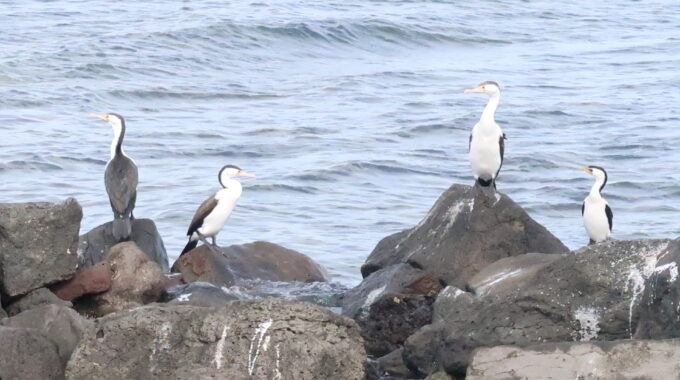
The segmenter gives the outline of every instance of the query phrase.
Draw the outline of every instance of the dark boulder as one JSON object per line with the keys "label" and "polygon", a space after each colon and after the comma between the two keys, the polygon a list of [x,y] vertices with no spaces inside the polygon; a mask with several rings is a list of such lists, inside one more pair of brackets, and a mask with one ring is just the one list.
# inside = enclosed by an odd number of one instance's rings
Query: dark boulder
{"label": "dark boulder", "polygon": [[442,369],[453,375],[464,375],[472,350],[478,347],[505,345],[523,346],[548,342],[628,339],[634,335],[638,317],[638,309],[643,291],[648,287],[657,287],[648,280],[655,271],[657,261],[665,256],[669,248],[669,240],[641,240],[637,241],[612,241],[590,246],[559,257],[553,261],[542,262],[538,257],[525,259],[527,275],[519,273],[499,279],[495,270],[487,272],[497,282],[476,278],[475,283],[486,283],[486,289],[477,296],[449,286],[440,293],[434,305],[433,322],[408,338],[405,346],[404,357],[408,367],[424,375]]}
{"label": "dark boulder", "polygon": [[0,342],[2,346],[0,357],[0,378],[10,380],[64,380],[64,371],[56,346],[39,332],[33,329],[9,327],[0,326]]}
{"label": "dark boulder", "polygon": [[162,301],[166,302],[170,305],[179,304],[210,307],[211,306],[220,306],[234,300],[238,300],[239,297],[225,290],[212,284],[204,282],[194,282],[189,284],[177,285],[167,289]]}
{"label": "dark boulder", "polygon": [[378,270],[397,263],[410,263],[414,266],[434,275],[447,284],[462,288],[471,277],[488,265],[502,258],[533,252],[552,253],[568,253],[568,248],[546,229],[535,221],[518,205],[505,195],[499,193],[490,198],[475,187],[455,184],[440,196],[425,218],[415,227],[387,237],[378,244],[362,267],[362,275],[365,277]]}
{"label": "dark boulder", "polygon": [[307,256],[301,253],[267,242],[259,241],[242,245],[234,245],[227,247],[217,247],[218,253],[214,252],[205,246],[201,246],[183,255],[173,264],[172,272],[181,272],[186,282],[202,281],[209,282],[217,286],[231,286],[238,280],[261,280],[290,282],[294,281],[305,282],[327,281],[328,277],[324,269]]}
{"label": "dark boulder", "polygon": [[34,329],[42,334],[55,345],[63,367],[65,367],[72,353],[85,331],[92,326],[92,322],[82,317],[74,310],[66,307],[53,304],[49,304],[28,310],[14,316],[0,321],[0,326]]}
{"label": "dark boulder", "polygon": [[107,291],[112,287],[112,277],[111,264],[105,260],[90,266],[79,268],[71,279],[65,281],[54,285],[51,289],[59,298],[70,301],[87,294],[95,294]]}
{"label": "dark boulder", "polygon": [[72,307],[71,302],[62,300],[49,290],[45,288],[39,288],[32,291],[7,306],[7,312],[9,316],[13,316],[27,310],[44,305],[51,304],[60,305],[66,307]]}
{"label": "dark boulder", "polygon": [[[95,264],[101,261],[105,258],[107,252],[110,248],[119,243],[112,235],[112,222],[108,222],[97,227],[80,237],[78,247],[78,255],[79,267],[83,267]],[[132,233],[130,241],[134,242],[152,261],[159,265],[163,272],[169,272],[169,265],[166,251],[161,237],[154,222],[149,219],[134,219],[132,222]]]}
{"label": "dark boulder", "polygon": [[653,341],[638,341],[624,340],[609,342],[571,342],[546,344],[522,348],[509,346],[503,346],[488,348],[481,348],[475,351],[471,364],[467,371],[466,380],[506,379],[623,379],[631,379],[660,380],[677,379],[680,372],[680,339]]}
{"label": "dark boulder", "polygon": [[122,242],[108,250],[105,260],[110,263],[112,274],[112,286],[107,292],[84,296],[74,301],[74,307],[80,312],[89,316],[99,317],[114,312],[129,309],[159,300],[165,289],[166,280],[161,271],[160,267],[154,262],[132,242]]}
{"label": "dark boulder", "polygon": [[76,254],[78,234],[83,211],[75,199],[70,198],[62,203],[0,203],[0,291],[12,297],[24,294],[36,289],[71,277],[76,270],[77,258]]}
{"label": "dark boulder", "polygon": [[312,305],[275,299],[252,301],[234,301],[222,307],[203,307],[183,305],[166,306],[152,305],[109,315],[96,321],[95,327],[87,332],[67,365],[67,377],[72,380],[87,379],[151,379],[203,378],[220,379],[332,379],[363,380],[365,354],[357,326],[352,320]]}
{"label": "dark boulder", "polygon": [[441,289],[441,284],[422,270],[414,268],[407,264],[397,264],[375,272],[367,278],[358,286],[348,291],[343,300],[343,314],[356,320],[361,328],[362,337],[364,338],[367,352],[373,356],[381,356],[398,349],[411,334],[421,327],[431,322],[432,305],[436,296]]}

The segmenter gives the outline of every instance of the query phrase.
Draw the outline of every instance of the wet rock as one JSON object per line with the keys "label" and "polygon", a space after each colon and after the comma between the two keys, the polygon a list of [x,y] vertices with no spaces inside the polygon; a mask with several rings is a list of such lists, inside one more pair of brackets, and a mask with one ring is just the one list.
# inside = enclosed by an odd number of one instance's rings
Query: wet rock
{"label": "wet rock", "polygon": [[408,379],[415,378],[415,375],[406,366],[403,361],[402,353],[404,349],[400,348],[378,359],[377,360],[378,370],[381,375],[386,376],[393,376],[399,378]]}
{"label": "wet rock", "polygon": [[114,312],[129,309],[159,300],[165,288],[165,279],[159,266],[154,262],[132,242],[124,242],[116,245],[108,251],[106,259],[110,264],[112,275],[112,284],[110,290],[102,293],[81,297],[74,302],[74,306],[79,312],[91,316],[99,317]]}
{"label": "wet rock", "polygon": [[45,288],[40,288],[30,292],[7,306],[7,312],[9,316],[13,316],[27,310],[48,304],[60,305],[66,307],[72,307],[71,302],[65,301],[59,298],[49,290]]}
{"label": "wet rock", "polygon": [[38,331],[55,345],[64,368],[77,344],[86,330],[92,326],[92,322],[82,317],[74,310],[63,306],[53,304],[49,304],[25,311],[12,317],[0,321],[0,326],[34,329]]}
{"label": "wet rock", "polygon": [[411,334],[421,327],[431,322],[432,308],[435,297],[441,289],[441,284],[430,275],[422,270],[413,267],[408,264],[399,264],[385,268],[374,273],[363,281],[360,285],[348,291],[343,300],[343,314],[356,320],[361,328],[362,337],[364,338],[367,352],[374,356],[381,356],[398,349]]}
{"label": "wet rock", "polygon": [[546,342],[627,339],[634,335],[642,292],[649,287],[657,287],[648,280],[655,273],[657,261],[667,255],[670,242],[666,240],[640,240],[636,241],[610,241],[591,246],[563,255],[550,263],[540,263],[540,260],[527,259],[527,270],[534,275],[514,274],[491,284],[486,280],[487,289],[478,296],[449,286],[439,294],[434,305],[433,322],[409,337],[405,345],[404,358],[409,368],[425,375],[441,369],[452,375],[464,375],[471,351],[478,347],[504,345],[524,346]]}
{"label": "wet rock", "polygon": [[205,246],[198,247],[184,255],[173,264],[172,272],[181,272],[186,282],[202,281],[209,282],[217,286],[232,286],[236,280],[261,280],[289,282],[294,281],[304,282],[327,281],[328,277],[324,269],[304,254],[267,242],[258,241],[253,243],[218,248],[219,253],[215,253]]}
{"label": "wet rock", "polygon": [[95,328],[89,330],[78,346],[67,366],[67,377],[72,380],[87,379],[161,379],[194,378],[194,373],[200,374],[196,378],[233,379],[247,378],[268,379],[363,379],[365,354],[356,324],[351,320],[312,305],[275,299],[252,301],[234,301],[222,307],[211,308],[181,305],[169,306],[151,305],[107,316],[97,320]]}
{"label": "wet rock", "polygon": [[432,274],[447,284],[462,288],[471,277],[488,265],[500,259],[530,252],[555,253],[564,253],[568,251],[567,247],[541,225],[536,222],[518,205],[508,197],[499,193],[495,197],[490,198],[473,187],[461,185],[454,185],[441,195],[428,214],[417,226],[385,238],[375,248],[362,267],[362,275],[365,277],[378,270],[397,263],[410,263],[414,266]]}
{"label": "wet rock", "polygon": [[75,271],[77,262],[76,253],[78,233],[82,216],[82,210],[76,199],[70,198],[62,203],[0,203],[0,291],[12,297],[24,294],[36,289],[71,277]]}
{"label": "wet rock", "polygon": [[231,301],[238,300],[239,297],[209,283],[203,282],[193,282],[193,283],[175,286],[168,289],[165,296],[164,301],[171,305],[178,304],[209,307],[210,306],[221,306]]}
{"label": "wet rock", "polygon": [[425,380],[454,380],[453,378],[446,373],[444,372],[438,372],[428,376]]}
{"label": "wet rock", "polygon": [[[112,222],[108,222],[97,227],[80,237],[78,247],[78,255],[79,267],[85,267],[98,263],[104,259],[108,250],[112,247],[119,243],[112,235]],[[169,272],[169,265],[166,251],[161,237],[154,222],[149,219],[134,219],[132,222],[132,230],[131,241],[135,243],[152,261],[159,265],[163,272]]]}
{"label": "wet rock", "polygon": [[0,378],[16,380],[64,380],[64,371],[55,345],[39,332],[33,329],[9,327],[0,326],[0,341],[2,345],[2,355],[0,355]]}
{"label": "wet rock", "polygon": [[64,281],[53,286],[52,290],[59,298],[70,301],[87,294],[95,294],[107,291],[112,287],[112,279],[111,264],[105,260],[90,266],[79,268],[71,279]]}
{"label": "wet rock", "polygon": [[488,348],[481,348],[475,351],[470,367],[468,368],[466,380],[507,379],[544,379],[548,380],[577,379],[640,379],[657,380],[676,379],[679,373],[680,351],[680,339],[654,341],[632,341],[628,340],[608,342],[570,343],[547,344],[523,348],[504,346]]}

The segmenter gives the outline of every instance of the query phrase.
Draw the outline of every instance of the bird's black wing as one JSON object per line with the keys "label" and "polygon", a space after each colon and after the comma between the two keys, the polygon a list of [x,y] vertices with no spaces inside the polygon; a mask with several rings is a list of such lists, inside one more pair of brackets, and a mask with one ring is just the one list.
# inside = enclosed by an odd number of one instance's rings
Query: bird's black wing
{"label": "bird's black wing", "polygon": [[504,145],[504,141],[506,138],[505,134],[502,134],[499,139],[499,143],[500,159],[500,165],[498,169],[495,177],[497,178],[500,171],[502,167],[504,159],[504,150],[505,146]]}
{"label": "bird's black wing", "polygon": [[132,160],[125,156],[117,156],[110,161],[105,170],[105,187],[110,200],[111,206],[115,213],[124,215],[130,213],[133,209],[135,205],[136,195],[136,190],[138,182],[138,169]]}
{"label": "bird's black wing", "polygon": [[214,195],[207,199],[200,205],[195,214],[192,220],[186,235],[190,236],[199,228],[202,226],[204,220],[214,209],[217,205],[218,202]]}
{"label": "bird's black wing", "polygon": [[606,205],[605,206],[605,211],[608,221],[610,231],[612,231],[613,225],[613,214],[612,210],[609,206],[608,204]]}
{"label": "bird's black wing", "polygon": [[469,140],[468,153],[470,152],[472,139],[472,132],[469,137]]}
{"label": "bird's black wing", "polygon": [[582,217],[584,215],[585,205],[585,200],[582,204],[582,211],[581,209],[582,213]]}

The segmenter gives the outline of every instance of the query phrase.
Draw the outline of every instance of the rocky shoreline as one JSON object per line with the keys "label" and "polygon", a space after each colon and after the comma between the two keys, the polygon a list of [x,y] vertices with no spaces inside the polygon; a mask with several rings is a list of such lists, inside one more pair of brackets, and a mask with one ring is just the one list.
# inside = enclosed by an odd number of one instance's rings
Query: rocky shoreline
{"label": "rocky shoreline", "polygon": [[[82,211],[78,202],[0,204],[0,379],[364,379],[371,380],[424,379],[669,379],[680,374],[680,284],[677,280],[680,240],[610,241],[571,251],[506,195],[490,197],[469,186],[454,185],[441,195],[425,218],[415,227],[389,236],[379,242],[362,267],[363,282],[351,290],[335,289],[324,269],[307,256],[271,243],[257,242],[213,251],[199,246],[170,266],[160,234],[151,219],[134,220],[131,242],[115,243],[109,222],[79,236]],[[308,288],[327,288],[327,297],[305,293]],[[271,288],[286,288],[286,297],[271,298]]]}

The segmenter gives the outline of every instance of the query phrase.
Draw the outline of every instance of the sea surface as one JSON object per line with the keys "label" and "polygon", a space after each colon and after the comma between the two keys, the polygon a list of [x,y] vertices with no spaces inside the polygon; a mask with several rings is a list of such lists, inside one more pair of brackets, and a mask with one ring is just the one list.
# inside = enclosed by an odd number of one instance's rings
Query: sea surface
{"label": "sea surface", "polygon": [[103,179],[112,137],[111,127],[88,113],[117,112],[127,117],[126,153],[137,162],[140,172],[136,216],[154,219],[174,260],[184,245],[186,228],[200,202],[219,188],[217,173],[224,164],[236,164],[259,177],[244,181],[244,196],[217,240],[222,246],[265,239],[308,254],[327,268],[336,282],[350,286],[360,280],[359,268],[380,238],[417,224],[440,194],[454,183],[473,184],[467,157],[468,136],[487,100],[483,94],[463,94],[463,90],[489,79],[501,83],[502,95],[497,120],[507,135],[506,160],[497,185],[572,249],[587,242],[581,219],[581,204],[594,180],[576,168],[586,165],[605,166],[610,179],[604,193],[614,211],[614,238],[680,237],[680,2],[671,0],[593,2],[589,0],[566,1],[309,1],[305,0],[213,1],[0,1],[0,202],[56,201],[75,196],[84,209],[81,233],[112,219]]}

